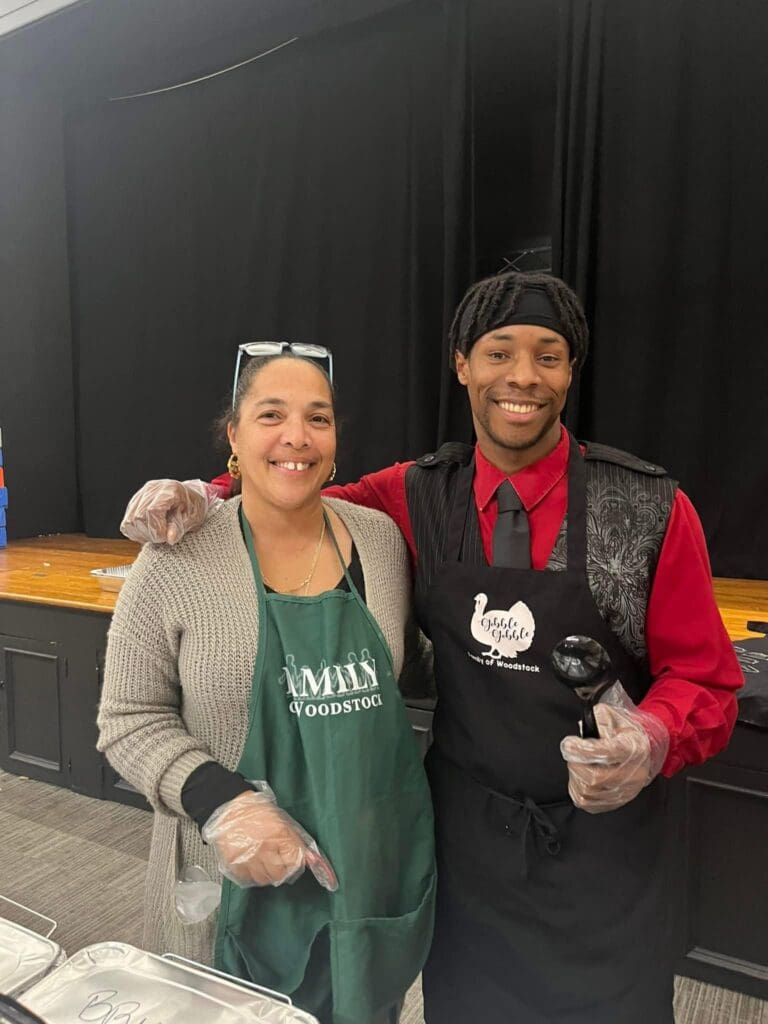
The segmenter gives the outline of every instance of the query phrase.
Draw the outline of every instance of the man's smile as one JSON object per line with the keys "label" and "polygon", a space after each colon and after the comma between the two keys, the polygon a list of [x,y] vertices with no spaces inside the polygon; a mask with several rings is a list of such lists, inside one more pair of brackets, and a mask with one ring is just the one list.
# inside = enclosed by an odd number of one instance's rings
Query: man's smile
{"label": "man's smile", "polygon": [[515,402],[499,400],[497,403],[504,411],[516,413],[526,413],[533,412],[541,408],[541,403],[515,403]]}
{"label": "man's smile", "polygon": [[524,401],[493,398],[491,400],[501,412],[505,421],[514,424],[524,424],[536,418],[537,415],[547,403],[530,399]]}

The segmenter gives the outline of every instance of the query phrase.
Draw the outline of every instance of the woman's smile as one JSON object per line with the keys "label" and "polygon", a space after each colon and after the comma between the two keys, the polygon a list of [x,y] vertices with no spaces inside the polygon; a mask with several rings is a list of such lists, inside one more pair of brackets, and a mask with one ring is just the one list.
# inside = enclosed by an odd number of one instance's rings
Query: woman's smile
{"label": "woman's smile", "polygon": [[282,472],[293,474],[298,474],[306,472],[316,464],[315,462],[282,460],[268,460],[269,465]]}

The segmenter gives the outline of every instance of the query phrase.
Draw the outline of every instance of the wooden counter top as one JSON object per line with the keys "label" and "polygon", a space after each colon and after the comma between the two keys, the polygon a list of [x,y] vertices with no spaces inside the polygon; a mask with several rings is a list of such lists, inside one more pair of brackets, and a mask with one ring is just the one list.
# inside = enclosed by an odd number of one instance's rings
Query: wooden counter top
{"label": "wooden counter top", "polygon": [[0,600],[9,600],[64,607],[112,614],[118,594],[101,589],[97,580],[90,575],[90,569],[133,563],[141,546],[128,540],[110,539],[95,539],[76,534],[62,534],[9,542],[7,548],[0,549]]}
{"label": "wooden counter top", "polygon": [[[115,592],[103,591],[90,573],[91,569],[108,567],[134,562],[141,546],[127,540],[95,539],[75,534],[63,534],[11,542],[6,549],[0,549],[0,599],[68,607],[111,614],[117,597]],[[755,635],[746,630],[746,622],[750,620],[768,621],[768,581],[740,580],[716,578],[714,584],[716,599],[731,639],[743,639]]]}
{"label": "wooden counter top", "polygon": [[768,581],[715,578],[713,582],[715,595],[719,609],[729,635],[732,640],[744,639],[761,635],[747,631],[746,622],[754,620],[764,622],[768,621]]}

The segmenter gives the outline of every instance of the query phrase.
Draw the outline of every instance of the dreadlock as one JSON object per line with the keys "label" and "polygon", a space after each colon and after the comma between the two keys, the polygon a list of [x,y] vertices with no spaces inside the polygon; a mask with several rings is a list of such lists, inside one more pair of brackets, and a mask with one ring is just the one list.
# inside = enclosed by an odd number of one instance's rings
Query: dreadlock
{"label": "dreadlock", "polygon": [[458,306],[449,331],[449,350],[450,366],[455,369],[455,352],[466,356],[473,345],[481,336],[505,324],[514,313],[526,288],[535,286],[545,291],[562,322],[571,357],[577,369],[583,365],[588,347],[588,329],[583,309],[579,300],[572,290],[560,279],[545,273],[509,271],[480,280],[471,286]]}

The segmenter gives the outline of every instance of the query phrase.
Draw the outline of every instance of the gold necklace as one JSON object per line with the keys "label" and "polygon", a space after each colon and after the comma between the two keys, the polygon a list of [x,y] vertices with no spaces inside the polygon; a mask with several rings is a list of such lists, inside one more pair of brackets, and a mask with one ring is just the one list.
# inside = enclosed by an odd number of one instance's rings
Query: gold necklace
{"label": "gold necklace", "polygon": [[[282,588],[283,592],[290,594],[295,593],[303,588],[305,596],[316,570],[325,534],[326,526],[325,514],[323,517],[320,535],[309,574],[295,588]],[[267,579],[262,572],[262,581],[273,590],[279,590],[281,589],[272,585]]]}

